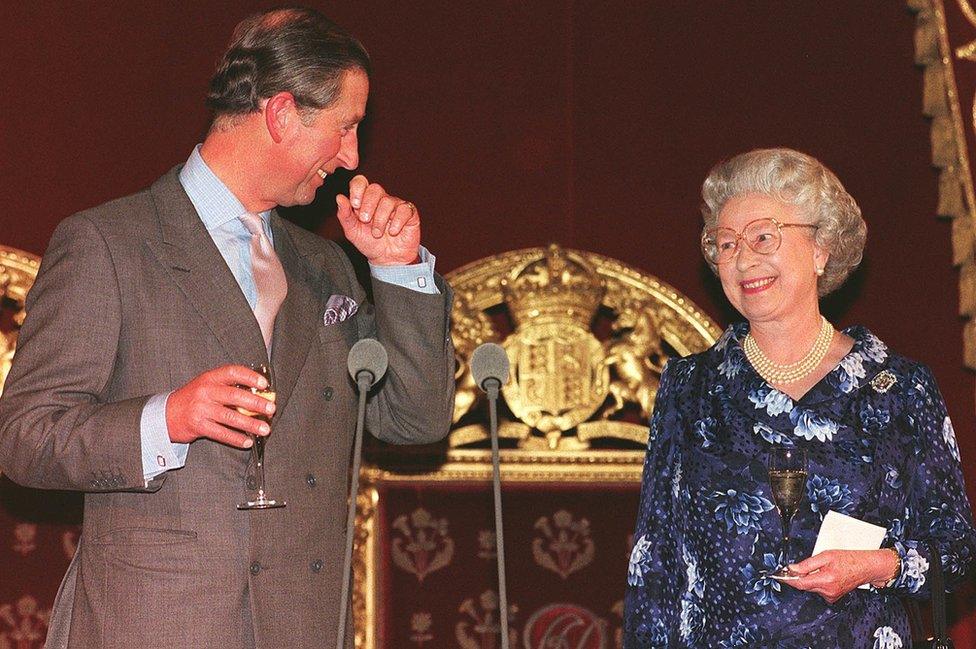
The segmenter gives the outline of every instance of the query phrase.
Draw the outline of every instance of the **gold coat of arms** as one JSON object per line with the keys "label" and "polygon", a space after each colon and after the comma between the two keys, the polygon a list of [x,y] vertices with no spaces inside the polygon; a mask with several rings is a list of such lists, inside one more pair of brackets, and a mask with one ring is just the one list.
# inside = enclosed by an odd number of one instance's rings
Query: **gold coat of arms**
{"label": "gold coat of arms", "polygon": [[450,445],[456,448],[482,441],[487,436],[483,423],[469,423],[480,395],[466,363],[474,349],[483,342],[498,342],[507,350],[512,374],[502,393],[510,416],[501,423],[500,436],[516,439],[519,449],[578,450],[589,448],[594,440],[625,440],[644,447],[647,441],[647,421],[652,411],[660,374],[669,356],[701,352],[716,340],[721,331],[693,304],[664,282],[607,257],[554,245],[515,251],[481,260],[447,276],[456,292],[452,330],[458,357],[458,386]]}

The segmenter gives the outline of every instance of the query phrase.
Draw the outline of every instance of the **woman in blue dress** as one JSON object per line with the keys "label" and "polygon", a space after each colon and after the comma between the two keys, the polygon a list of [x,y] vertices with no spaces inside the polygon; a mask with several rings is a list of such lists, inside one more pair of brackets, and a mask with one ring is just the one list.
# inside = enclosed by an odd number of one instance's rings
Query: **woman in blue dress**
{"label": "woman in blue dress", "polygon": [[[726,296],[748,322],[730,326],[718,342],[705,352],[669,362],[663,374],[653,416],[625,602],[625,646],[632,649],[694,647],[909,649],[912,640],[901,598],[929,597],[930,546],[940,553],[949,587],[964,576],[976,553],[976,533],[963,482],[958,448],[945,406],[929,368],[894,353],[863,326],[837,331],[819,314],[819,298],[838,287],[860,262],[867,230],[858,207],[833,173],[812,157],[784,148],[742,154],[714,168],[703,185],[703,253],[720,278]],[[790,581],[771,577],[781,565],[781,520],[769,487],[766,458],[773,447],[803,449],[808,457],[805,493],[791,526],[794,545]],[[828,550],[810,557],[826,512],[835,511],[887,529],[881,550]]]}

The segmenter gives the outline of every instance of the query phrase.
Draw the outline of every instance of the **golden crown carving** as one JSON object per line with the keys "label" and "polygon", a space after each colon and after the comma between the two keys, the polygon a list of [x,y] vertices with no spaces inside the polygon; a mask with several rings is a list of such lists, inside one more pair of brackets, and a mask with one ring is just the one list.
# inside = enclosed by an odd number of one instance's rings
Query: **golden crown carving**
{"label": "golden crown carving", "polygon": [[603,281],[592,267],[581,256],[567,251],[555,244],[550,244],[542,258],[531,259],[513,269],[509,276],[501,281],[506,303],[516,324],[554,320],[568,320],[580,322],[590,322],[600,305],[605,292]]}

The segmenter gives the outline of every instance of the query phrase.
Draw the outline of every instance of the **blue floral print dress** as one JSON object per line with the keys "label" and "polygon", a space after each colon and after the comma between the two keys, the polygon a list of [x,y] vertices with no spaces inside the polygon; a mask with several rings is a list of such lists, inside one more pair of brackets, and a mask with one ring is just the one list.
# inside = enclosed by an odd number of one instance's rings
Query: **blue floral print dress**
{"label": "blue floral print dress", "polygon": [[[776,649],[907,649],[912,645],[908,621],[899,597],[928,597],[929,543],[939,548],[949,586],[959,581],[976,554],[976,532],[964,487],[958,450],[951,422],[931,372],[925,366],[896,355],[864,327],[851,327],[843,332],[855,340],[853,348],[830,373],[797,402],[765,382],[746,360],[740,342],[749,330],[747,322],[731,326],[713,347],[702,353],[670,361],[663,374],[652,421],[625,600],[624,645],[629,649],[750,647]],[[764,576],[777,567],[782,526],[768,486],[766,455],[773,445],[805,447],[809,470],[805,497],[793,521],[794,551],[800,559],[811,554],[824,515],[831,509],[888,529],[883,545],[896,548],[902,559],[902,572],[891,588],[852,591],[834,604]]]}

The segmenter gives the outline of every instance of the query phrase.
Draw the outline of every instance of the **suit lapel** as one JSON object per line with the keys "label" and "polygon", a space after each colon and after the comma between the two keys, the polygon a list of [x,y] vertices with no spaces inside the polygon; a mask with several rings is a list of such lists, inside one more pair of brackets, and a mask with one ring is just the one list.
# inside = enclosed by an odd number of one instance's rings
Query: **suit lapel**
{"label": "suit lapel", "polygon": [[152,238],[146,243],[185,295],[188,301],[208,325],[226,354],[229,363],[267,362],[267,354],[259,326],[248,303],[234,277],[179,182],[177,167],[156,182],[151,189],[161,230],[161,239]]}
{"label": "suit lapel", "polygon": [[321,314],[317,297],[313,291],[321,288],[321,280],[309,276],[309,265],[297,248],[294,241],[276,212],[272,212],[271,223],[276,251],[282,264],[288,283],[288,292],[276,316],[272,348],[272,365],[275,375],[278,408],[279,412],[284,409],[302,369]]}

